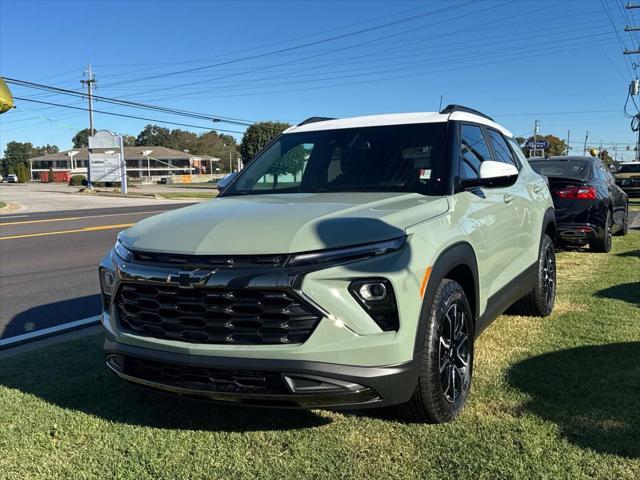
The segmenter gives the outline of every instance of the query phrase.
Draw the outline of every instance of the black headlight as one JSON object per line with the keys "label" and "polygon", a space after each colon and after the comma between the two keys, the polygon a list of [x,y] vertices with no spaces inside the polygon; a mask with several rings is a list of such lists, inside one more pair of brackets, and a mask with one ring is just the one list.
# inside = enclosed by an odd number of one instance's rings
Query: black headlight
{"label": "black headlight", "polygon": [[105,310],[109,310],[110,306],[116,279],[114,272],[108,269],[101,267],[99,270],[100,282],[102,294],[103,306]]}
{"label": "black headlight", "polygon": [[369,279],[361,279],[353,281],[349,286],[349,290],[351,294],[383,331],[394,331],[399,329],[399,321],[396,301],[394,291],[390,281],[382,278],[373,278]]}
{"label": "black headlight", "polygon": [[124,246],[120,240],[117,240],[115,245],[114,247],[114,251],[119,258],[127,262],[131,261],[133,258],[133,253],[128,249]]}

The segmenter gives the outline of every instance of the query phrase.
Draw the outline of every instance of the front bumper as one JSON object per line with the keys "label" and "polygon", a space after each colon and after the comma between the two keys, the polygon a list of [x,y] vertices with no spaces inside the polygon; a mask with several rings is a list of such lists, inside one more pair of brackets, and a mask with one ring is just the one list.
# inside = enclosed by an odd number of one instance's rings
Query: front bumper
{"label": "front bumper", "polygon": [[394,405],[408,401],[413,393],[417,380],[416,360],[404,364],[378,367],[364,367],[309,361],[282,360],[201,356],[149,349],[122,344],[106,339],[104,345],[107,366],[122,379],[133,383],[174,394],[226,403],[279,408],[366,408]]}

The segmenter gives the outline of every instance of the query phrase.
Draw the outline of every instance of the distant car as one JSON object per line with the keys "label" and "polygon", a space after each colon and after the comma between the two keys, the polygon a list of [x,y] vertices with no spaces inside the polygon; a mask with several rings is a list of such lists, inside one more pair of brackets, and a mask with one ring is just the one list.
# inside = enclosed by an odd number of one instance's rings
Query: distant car
{"label": "distant car", "polygon": [[633,162],[631,163],[622,163],[615,175],[616,184],[630,196],[640,195],[640,162]]}
{"label": "distant car", "polygon": [[627,235],[628,229],[628,198],[624,191],[617,185],[612,175],[599,158],[585,157],[551,157],[543,159],[530,160],[531,167],[540,174],[547,177],[556,209],[557,229],[559,239],[562,243],[581,246],[589,245],[591,250],[599,252],[607,252],[611,250],[613,234]]}
{"label": "distant car", "polygon": [[2,175],[0,175],[0,183],[3,182],[4,179]]}
{"label": "distant car", "polygon": [[7,177],[7,182],[10,183],[18,183],[18,178],[16,174],[8,174]]}

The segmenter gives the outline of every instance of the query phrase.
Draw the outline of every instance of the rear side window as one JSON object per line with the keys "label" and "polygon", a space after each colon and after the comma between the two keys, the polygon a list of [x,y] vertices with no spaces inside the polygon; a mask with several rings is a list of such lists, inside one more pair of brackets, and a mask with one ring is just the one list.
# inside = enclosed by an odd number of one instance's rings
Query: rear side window
{"label": "rear side window", "polygon": [[495,160],[518,167],[517,163],[514,159],[513,154],[511,150],[507,144],[503,136],[498,132],[489,128],[487,132],[496,157]]}
{"label": "rear side window", "polygon": [[461,124],[461,131],[460,169],[460,180],[479,178],[480,164],[486,160],[491,160],[491,156],[490,151],[481,128],[475,125]]}

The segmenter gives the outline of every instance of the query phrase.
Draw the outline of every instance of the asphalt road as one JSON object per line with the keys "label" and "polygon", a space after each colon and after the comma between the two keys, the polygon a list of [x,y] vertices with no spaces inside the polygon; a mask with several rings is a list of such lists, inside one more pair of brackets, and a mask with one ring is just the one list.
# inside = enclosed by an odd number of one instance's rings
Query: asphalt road
{"label": "asphalt road", "polygon": [[163,205],[158,204],[121,208],[93,209],[6,215],[0,216],[0,340],[100,314],[99,285],[96,267],[103,255],[113,246],[118,232],[142,219],[167,210],[183,207],[185,204]]}

